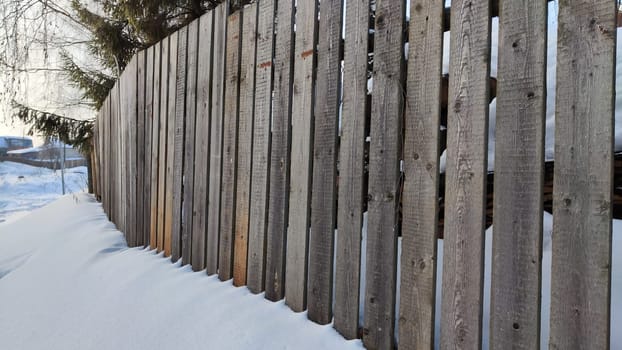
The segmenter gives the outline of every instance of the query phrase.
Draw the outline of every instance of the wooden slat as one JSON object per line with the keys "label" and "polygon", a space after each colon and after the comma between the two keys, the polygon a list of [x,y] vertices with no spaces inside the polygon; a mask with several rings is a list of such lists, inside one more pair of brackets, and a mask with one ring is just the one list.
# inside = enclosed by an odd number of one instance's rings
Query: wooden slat
{"label": "wooden slat", "polygon": [[208,207],[208,191],[210,170],[209,166],[210,152],[210,121],[212,70],[212,56],[213,12],[209,12],[200,18],[198,28],[198,44],[196,114],[195,172],[194,189],[194,205],[193,210],[194,218],[192,222],[192,250],[191,257],[193,270],[198,271],[206,268],[206,254]]}
{"label": "wooden slat", "polygon": [[211,110],[209,178],[208,212],[206,265],[208,274],[213,274],[218,272],[218,259],[220,224],[220,206],[221,186],[222,164],[222,143],[224,103],[224,78],[226,31],[226,16],[227,10],[224,3],[214,10],[214,31],[212,48],[213,52],[212,70],[212,101]]}
{"label": "wooden slat", "polygon": [[342,0],[328,0],[320,3],[320,14],[318,42],[317,66],[314,103],[313,167],[312,174],[311,217],[313,218],[309,235],[309,266],[307,294],[309,319],[321,324],[326,324],[332,321],[333,264],[334,234],[336,225],[337,167],[337,146],[341,75],[341,60],[339,47],[341,43],[342,13]]}
{"label": "wooden slat", "polygon": [[135,153],[136,170],[135,197],[136,208],[135,215],[135,246],[144,246],[144,235],[145,229],[143,220],[145,212],[144,207],[146,195],[144,190],[145,174],[145,152],[146,148],[145,135],[146,124],[145,115],[145,84],[146,54],[145,50],[137,52],[136,57],[137,72],[136,99],[137,103],[136,110],[137,113],[136,118],[137,122],[136,126]]}
{"label": "wooden slat", "polygon": [[122,74],[117,81],[118,87],[117,111],[118,131],[116,140],[119,142],[118,149],[118,176],[115,180],[117,181],[119,186],[118,207],[119,214],[117,222],[118,229],[124,234],[127,244],[131,247],[131,241],[128,236],[127,223],[127,207],[125,204],[129,200],[128,175],[127,149],[129,145],[127,137],[128,122],[127,107],[128,102],[127,87],[127,74]]}
{"label": "wooden slat", "polygon": [[238,287],[246,284],[249,219],[252,149],[255,78],[255,66],[257,19],[257,3],[254,3],[243,9],[243,16],[240,59],[239,104],[238,134],[236,196],[233,274],[233,284]]}
{"label": "wooden slat", "polygon": [[[304,310],[306,306],[306,282],[307,278],[310,201],[313,133],[313,99],[314,65],[317,34],[317,1],[302,1],[297,4],[296,15],[296,31],[294,49],[294,68],[291,123],[292,127],[291,136],[291,153],[289,199],[289,213],[287,233],[287,241],[285,276],[285,290],[286,304],[295,311],[299,312]],[[266,284],[266,296],[270,295],[273,300],[281,299],[283,294],[283,280],[279,279]]]}
{"label": "wooden slat", "polygon": [[270,158],[270,137],[272,90],[272,56],[274,44],[274,22],[275,0],[263,0],[258,3],[258,15],[255,86],[255,108],[253,132],[253,144],[249,233],[248,252],[247,286],[254,293],[260,293],[263,289],[265,266],[265,256],[268,204],[268,194]]}
{"label": "wooden slat", "polygon": [[546,96],[546,47],[547,3],[540,1],[524,1],[500,2],[499,57],[497,81],[496,139],[502,141],[495,144],[495,162],[494,225],[491,292],[491,349],[537,349],[540,344],[540,293],[541,279],[543,190],[544,168],[544,143]]}
{"label": "wooden slat", "polygon": [[[195,148],[196,142],[196,117],[197,95],[197,74],[198,52],[198,29],[199,19],[192,21],[188,26],[188,32],[187,57],[186,72],[187,76],[185,102],[185,124],[183,186],[182,216],[181,229],[181,247],[182,265],[189,264],[192,262],[192,235],[194,215]],[[204,246],[204,235],[200,237],[201,242],[201,246]]]}
{"label": "wooden slat", "polygon": [[442,21],[443,3],[429,0],[410,7],[409,41],[406,108],[404,146],[404,177],[402,235],[399,332],[400,348],[409,349],[434,349],[434,339],[437,226],[438,214],[440,105],[443,38],[443,25]]}
{"label": "wooden slat", "polygon": [[171,256],[174,225],[173,219],[175,211],[174,194],[177,182],[175,178],[175,167],[176,126],[175,119],[176,119],[177,71],[178,32],[174,32],[169,38],[168,82],[167,122],[166,145],[165,201],[163,250],[166,257]]}
{"label": "wooden slat", "polygon": [[219,260],[218,275],[221,280],[227,280],[232,278],[233,263],[234,231],[236,212],[236,183],[237,157],[237,134],[239,105],[240,41],[242,18],[242,13],[238,11],[227,18],[227,26],[225,92],[225,98],[223,128],[222,182],[221,193],[221,214],[219,248]]}
{"label": "wooden slat", "polygon": [[404,85],[402,74],[404,65],[403,42],[405,7],[403,2],[383,2],[377,2],[375,24],[375,45],[374,50],[372,103],[370,133],[371,139],[369,155],[369,190],[366,274],[364,327],[363,340],[366,347],[373,349],[391,349],[394,342],[395,293],[398,210],[400,186],[400,166],[404,93]]}
{"label": "wooden slat", "polygon": [[126,138],[126,156],[127,160],[126,171],[126,177],[121,180],[127,182],[126,196],[126,200],[123,204],[126,210],[126,235],[130,238],[129,242],[132,247],[136,246],[137,242],[136,221],[137,211],[136,199],[137,193],[136,189],[137,183],[136,137],[137,135],[137,56],[134,56],[126,68],[127,78],[125,97],[127,102],[124,112],[124,116],[126,128],[125,132]]}
{"label": "wooden slat", "polygon": [[159,194],[159,158],[161,146],[159,142],[160,130],[160,95],[161,61],[161,44],[158,43],[153,46],[152,53],[154,62],[153,65],[153,87],[147,89],[152,91],[152,137],[151,170],[151,179],[150,224],[150,237],[149,244],[152,249],[158,248],[158,233],[160,229]]}
{"label": "wooden slat", "polygon": [[185,119],[186,74],[187,47],[188,27],[186,26],[177,31],[177,56],[175,94],[175,108],[174,137],[172,191],[173,191],[172,210],[171,255],[174,262],[181,258],[181,231],[182,211],[181,209],[183,197],[182,180],[188,175],[183,172],[184,168]]}
{"label": "wooden slat", "polygon": [[441,348],[479,349],[481,344],[484,261],[484,242],[486,190],[488,120],[488,82],[490,54],[490,34],[489,1],[452,1],[450,70],[447,137],[447,147],[443,276],[443,288],[441,312]]}
{"label": "wooden slat", "polygon": [[266,298],[274,301],[282,298],[284,287],[286,234],[288,225],[289,187],[289,170],[291,130],[290,128],[293,69],[293,25],[294,11],[292,2],[278,2],[277,11],[277,18],[283,19],[276,22],[276,30],[274,67],[274,93],[272,123],[272,138],[270,164],[269,201],[268,228],[266,242],[266,255],[265,282]]}
{"label": "wooden slat", "polygon": [[334,328],[348,339],[354,339],[358,337],[360,267],[361,233],[363,216],[365,137],[367,90],[367,82],[369,7],[369,1],[346,1],[346,7],[342,118],[339,162],[338,210],[337,214],[338,232],[336,243]]}
{"label": "wooden slat", "polygon": [[159,87],[159,145],[158,168],[158,210],[157,215],[158,219],[157,226],[157,247],[158,253],[164,249],[165,213],[165,198],[166,168],[167,126],[168,80],[169,57],[169,37],[161,41],[161,52],[160,56],[161,68]]}
{"label": "wooden slat", "polygon": [[152,207],[152,169],[153,145],[154,141],[153,136],[154,108],[153,103],[154,59],[153,55],[154,47],[152,46],[146,50],[145,55],[146,60],[144,93],[145,95],[145,125],[145,134],[144,138],[145,142],[144,157],[144,174],[145,178],[143,183],[144,201],[144,214],[143,218],[144,226],[144,240],[143,244],[146,246],[151,246],[151,233],[153,230],[151,217]]}
{"label": "wooden slat", "polygon": [[550,338],[549,347],[556,349],[608,349],[610,340],[611,262],[612,215],[611,211],[612,191],[612,164],[614,121],[614,89],[616,38],[616,2],[604,0],[560,2],[558,22],[555,154],[552,261]]}

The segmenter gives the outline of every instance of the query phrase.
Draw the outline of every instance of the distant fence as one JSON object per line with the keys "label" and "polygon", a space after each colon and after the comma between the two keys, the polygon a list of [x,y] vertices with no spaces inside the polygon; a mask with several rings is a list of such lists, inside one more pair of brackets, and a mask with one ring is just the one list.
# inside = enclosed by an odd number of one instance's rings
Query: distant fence
{"label": "distant fence", "polygon": [[[394,327],[398,327],[400,349],[432,349],[435,317],[441,317],[441,348],[479,349],[482,339],[484,250],[489,96],[490,1],[453,0],[449,17],[440,0],[412,1],[407,28],[404,1],[376,1],[373,17],[369,1],[297,1],[262,0],[229,15],[223,5],[134,57],[107,98],[97,118],[94,153],[95,189],[112,221],[126,234],[129,246],[149,245],[198,270],[204,269],[273,300],[283,299],[295,311],[308,310],[309,319],[324,324],[334,320],[334,327],[348,339],[361,335],[367,348],[390,349],[394,343]],[[610,335],[611,230],[614,77],[616,34],[616,4],[610,0],[575,1],[559,3],[554,188],[554,219],[550,333],[551,348],[607,349]],[[539,348],[540,328],[547,7],[545,1],[501,1],[497,96],[491,324],[490,348]],[[439,193],[442,39],[449,18],[452,28],[447,111],[447,157],[444,193]],[[439,196],[445,197],[442,308],[435,311],[435,291]],[[361,233],[364,211],[369,212],[366,250],[361,252]],[[365,295],[359,295],[361,255],[367,263]],[[396,279],[400,279],[399,321],[395,323]],[[364,323],[359,329],[359,297],[364,299]],[[402,237],[402,256],[396,255],[398,234]],[[408,65],[404,59],[404,41],[409,40]],[[397,259],[401,259],[401,274],[396,275]],[[368,92],[369,77],[373,78],[372,92]]]}

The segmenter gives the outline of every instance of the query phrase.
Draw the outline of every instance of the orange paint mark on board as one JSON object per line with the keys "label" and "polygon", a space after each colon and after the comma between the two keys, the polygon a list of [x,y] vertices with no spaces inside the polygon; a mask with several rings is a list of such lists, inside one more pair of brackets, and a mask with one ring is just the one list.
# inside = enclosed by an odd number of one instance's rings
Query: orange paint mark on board
{"label": "orange paint mark on board", "polygon": [[312,49],[305,51],[301,53],[301,57],[304,58],[305,58],[313,54],[314,50]]}

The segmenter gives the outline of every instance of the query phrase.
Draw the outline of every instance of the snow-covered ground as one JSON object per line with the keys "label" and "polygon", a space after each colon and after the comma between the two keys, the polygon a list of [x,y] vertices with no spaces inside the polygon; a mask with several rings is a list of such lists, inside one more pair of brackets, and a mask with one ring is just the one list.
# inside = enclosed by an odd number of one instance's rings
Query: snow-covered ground
{"label": "snow-covered ground", "polygon": [[124,237],[107,219],[100,204],[89,195],[83,193],[66,196],[21,218],[0,224],[0,347],[5,349],[282,349],[361,349],[360,340],[346,341],[330,325],[320,326],[308,320],[305,313],[292,313],[283,302],[269,302],[261,295],[252,295],[246,287],[234,288],[231,282],[220,282],[216,276],[208,277],[204,272],[192,272],[188,266],[182,268],[150,250],[127,247]]}
{"label": "snow-covered ground", "polygon": [[[43,168],[5,161],[0,163],[0,223],[6,220],[9,215],[15,218],[15,214],[21,213],[25,213],[49,203],[62,196],[61,172]],[[87,167],[77,167],[65,169],[65,175],[66,193],[72,193],[83,192],[87,186]]]}

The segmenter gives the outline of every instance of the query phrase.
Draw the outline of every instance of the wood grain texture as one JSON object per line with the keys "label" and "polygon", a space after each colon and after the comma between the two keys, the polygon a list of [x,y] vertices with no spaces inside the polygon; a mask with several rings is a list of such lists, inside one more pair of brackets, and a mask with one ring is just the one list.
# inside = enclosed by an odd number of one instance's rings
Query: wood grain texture
{"label": "wood grain texture", "polygon": [[127,182],[126,199],[124,205],[126,208],[126,229],[130,239],[130,243],[133,248],[137,245],[137,233],[136,229],[137,215],[137,207],[136,203],[137,193],[137,161],[136,157],[137,137],[137,63],[137,56],[135,55],[126,68],[127,75],[126,90],[127,104],[125,108],[125,112],[127,145],[126,155],[127,159],[127,176],[125,181]]}
{"label": "wood grain texture", "polygon": [[505,141],[495,143],[495,163],[494,226],[492,264],[491,321],[491,349],[537,349],[540,344],[540,292],[541,282],[543,190],[544,170],[544,143],[546,96],[546,47],[547,3],[540,1],[524,0],[500,3],[499,56],[497,82],[496,139]]}
{"label": "wood grain texture", "polygon": [[203,270],[206,266],[207,221],[208,217],[208,191],[210,180],[210,170],[209,166],[210,152],[211,82],[212,60],[213,11],[201,16],[199,21],[197,74],[196,119],[195,167],[194,194],[193,198],[192,245],[192,252],[191,257],[193,270],[198,271]]}
{"label": "wood grain texture", "polygon": [[153,70],[154,66],[153,55],[153,47],[144,50],[145,61],[144,76],[144,129],[144,173],[143,186],[142,190],[144,194],[143,201],[143,246],[150,246],[151,221],[151,183],[152,171],[151,164],[153,139],[152,141],[153,118]]}
{"label": "wood grain texture", "polygon": [[293,311],[300,312],[306,308],[309,229],[310,223],[310,214],[313,131],[314,83],[314,71],[316,55],[318,5],[316,0],[298,2],[296,10],[296,29],[294,49],[294,70],[292,100],[291,128],[291,153],[289,199],[289,213],[286,244],[285,287],[282,280],[273,280],[271,285],[266,284],[266,295],[270,294],[275,300],[281,299],[284,287],[286,303]]}
{"label": "wood grain texture", "polygon": [[401,349],[434,349],[434,327],[435,315],[437,236],[439,181],[439,151],[440,108],[442,61],[443,37],[443,1],[423,0],[411,5],[410,11],[408,63],[404,145],[404,188],[402,200],[402,252],[401,256],[399,337]]}
{"label": "wood grain texture", "polygon": [[452,2],[451,21],[452,25],[449,82],[445,208],[445,220],[441,318],[441,347],[456,349],[480,349],[481,345],[483,291],[485,210],[487,160],[488,112],[488,89],[490,50],[490,10],[488,1],[460,1]]}
{"label": "wood grain texture", "polygon": [[145,237],[144,234],[145,231],[143,219],[145,215],[144,207],[146,195],[144,188],[144,183],[146,178],[144,170],[145,166],[146,143],[145,140],[145,87],[146,51],[142,50],[136,54],[137,67],[136,104],[137,117],[136,132],[136,147],[134,153],[136,157],[136,177],[135,198],[136,204],[135,227],[135,246],[144,246]]}
{"label": "wood grain texture", "polygon": [[268,218],[268,198],[270,161],[272,82],[274,38],[274,24],[275,0],[263,0],[258,3],[258,15],[256,51],[254,117],[250,208],[247,277],[246,281],[249,289],[254,293],[260,293],[263,289],[263,285],[265,277],[265,259],[266,237]]}
{"label": "wood grain texture", "polygon": [[369,37],[368,32],[370,11],[368,0],[346,1],[343,91],[343,97],[339,163],[338,206],[337,210],[338,234],[336,240],[337,247],[335,261],[335,291],[334,328],[347,339],[356,339],[358,335],[361,237],[363,219],[365,136],[365,121],[367,98],[367,70]]}
{"label": "wood grain texture", "polygon": [[611,218],[614,115],[614,89],[616,38],[615,2],[602,0],[565,2],[559,3],[557,60],[556,111],[553,226],[551,290],[550,349],[608,349],[610,344],[611,258]]}
{"label": "wood grain texture", "polygon": [[341,58],[340,53],[343,4],[341,0],[329,0],[320,2],[320,20],[318,26],[318,45],[314,106],[314,114],[313,157],[311,201],[311,229],[309,235],[309,265],[307,294],[309,319],[320,324],[326,324],[332,322],[333,268],[334,236],[336,224],[337,174],[337,143],[339,123],[339,108],[341,93]]}
{"label": "wood grain texture", "polygon": [[237,155],[236,194],[236,199],[234,239],[233,284],[238,287],[246,284],[249,220],[251,172],[254,105],[255,77],[255,68],[257,17],[257,2],[243,8],[243,17],[241,41],[239,85],[239,109]]}
{"label": "wood grain texture", "polygon": [[[196,137],[197,76],[198,50],[198,30],[199,18],[188,24],[187,65],[186,72],[187,76],[185,102],[185,123],[183,180],[182,220],[181,225],[181,247],[182,265],[189,264],[192,262],[192,237],[194,213],[194,197],[195,163]],[[204,246],[204,235],[198,238],[201,242],[201,246]]]}
{"label": "wood grain texture", "polygon": [[266,298],[274,301],[282,298],[284,289],[286,233],[288,224],[290,144],[291,136],[291,101],[293,70],[293,20],[294,12],[292,1],[278,2],[277,11],[277,18],[283,19],[276,22],[275,54],[274,63],[274,88],[272,136],[270,174],[268,228],[266,242],[266,259],[265,282]]}
{"label": "wood grain texture", "polygon": [[174,222],[173,218],[175,213],[174,194],[177,182],[175,178],[175,172],[176,166],[175,162],[176,134],[176,108],[177,86],[177,66],[178,38],[178,31],[169,36],[168,82],[167,121],[166,146],[166,171],[165,175],[166,179],[165,187],[164,228],[163,248],[165,257],[171,257],[174,226]]}
{"label": "wood grain texture", "polygon": [[378,1],[376,5],[374,58],[372,103],[370,132],[371,138],[369,157],[368,231],[367,231],[365,308],[363,342],[368,349],[389,349],[393,347],[394,339],[394,328],[397,251],[398,207],[400,191],[400,165],[402,138],[402,127],[404,96],[404,84],[402,75],[404,70],[403,40],[405,9],[404,3],[396,1]]}
{"label": "wood grain texture", "polygon": [[160,137],[160,89],[161,67],[161,44],[157,43],[152,47],[153,63],[153,86],[147,89],[152,91],[152,138],[151,147],[152,151],[151,156],[151,175],[150,179],[151,183],[150,218],[150,235],[149,244],[151,249],[156,249],[158,246],[158,236],[160,220],[159,211],[159,165],[160,145],[159,141]]}
{"label": "wood grain texture", "polygon": [[208,218],[206,264],[208,274],[218,273],[219,232],[220,234],[220,201],[221,191],[222,157],[223,120],[224,106],[224,84],[225,74],[224,70],[225,62],[226,24],[226,4],[221,4],[218,8],[214,10],[214,31],[212,48],[213,52],[212,95],[210,141],[209,181]]}
{"label": "wood grain texture", "polygon": [[161,71],[159,85],[159,145],[158,168],[158,210],[157,215],[158,219],[157,228],[158,226],[157,237],[157,252],[164,250],[165,214],[165,197],[167,145],[167,134],[168,120],[167,116],[168,96],[169,44],[169,37],[161,41]]}
{"label": "wood grain texture", "polygon": [[174,262],[181,258],[181,237],[182,215],[183,187],[183,180],[188,174],[183,173],[184,167],[185,123],[186,70],[187,60],[187,47],[188,27],[186,26],[177,31],[177,56],[175,92],[174,131],[172,178],[172,189],[173,193],[172,202],[171,245],[171,253],[172,261]]}
{"label": "wood grain texture", "polygon": [[237,144],[239,101],[240,47],[241,39],[242,12],[237,12],[227,17],[227,32],[225,74],[225,98],[223,128],[223,139],[221,203],[221,214],[219,248],[219,262],[218,275],[221,280],[231,279],[233,275],[233,259],[234,235],[236,212],[236,182],[237,160]]}

